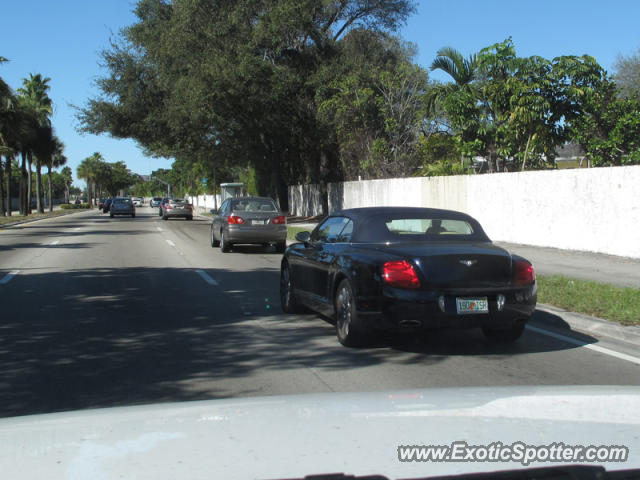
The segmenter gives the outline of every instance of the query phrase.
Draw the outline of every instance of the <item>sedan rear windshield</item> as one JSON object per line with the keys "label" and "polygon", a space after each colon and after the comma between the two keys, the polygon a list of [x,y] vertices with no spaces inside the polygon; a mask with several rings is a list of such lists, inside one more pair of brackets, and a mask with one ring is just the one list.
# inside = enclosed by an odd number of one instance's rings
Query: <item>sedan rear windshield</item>
{"label": "sedan rear windshield", "polygon": [[113,201],[115,202],[113,203],[118,204],[130,204],[131,202],[131,200],[129,199],[117,199]]}
{"label": "sedan rear windshield", "polygon": [[235,203],[231,208],[235,211],[263,212],[278,212],[278,208],[274,202],[270,200],[251,199],[249,200],[242,200]]}

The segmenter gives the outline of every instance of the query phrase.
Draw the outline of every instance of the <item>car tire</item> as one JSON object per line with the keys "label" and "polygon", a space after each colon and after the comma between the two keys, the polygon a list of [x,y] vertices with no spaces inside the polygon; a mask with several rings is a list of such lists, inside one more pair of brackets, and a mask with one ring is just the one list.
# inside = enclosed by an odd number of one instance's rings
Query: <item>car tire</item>
{"label": "car tire", "polygon": [[511,328],[503,329],[495,329],[484,327],[482,329],[483,333],[487,339],[493,342],[500,343],[510,343],[516,341],[521,336],[524,331],[525,325],[523,322],[518,324],[514,324]]}
{"label": "car tire", "polygon": [[193,216],[190,216],[186,217],[186,220],[191,221],[193,220]]}
{"label": "car tire", "polygon": [[349,347],[358,347],[365,346],[367,342],[365,330],[357,313],[354,294],[349,281],[345,279],[340,282],[337,289],[334,301],[336,325],[336,332],[338,339],[342,345]]}
{"label": "car tire", "polygon": [[131,218],[135,218],[136,216],[136,215],[134,212],[131,216],[133,217]]}
{"label": "car tire", "polygon": [[213,227],[211,230],[211,246],[212,248],[219,247],[220,243],[220,241],[216,240],[214,234]]}
{"label": "car tire", "polygon": [[282,310],[286,313],[292,314],[301,312],[302,310],[295,297],[293,290],[290,267],[286,261],[282,263],[280,279],[280,301]]}
{"label": "car tire", "polygon": [[159,215],[158,216],[162,217],[163,213],[161,209],[159,211]]}
{"label": "car tire", "polygon": [[162,218],[162,219],[166,221],[168,220],[168,216],[167,215],[163,215]]}
{"label": "car tire", "polygon": [[286,249],[286,242],[278,242],[275,247],[277,253],[284,253]]}
{"label": "car tire", "polygon": [[110,218],[114,218],[114,214],[112,213],[110,213]]}
{"label": "car tire", "polygon": [[232,247],[232,244],[226,240],[224,231],[221,232],[220,246],[222,253],[226,253],[230,251]]}

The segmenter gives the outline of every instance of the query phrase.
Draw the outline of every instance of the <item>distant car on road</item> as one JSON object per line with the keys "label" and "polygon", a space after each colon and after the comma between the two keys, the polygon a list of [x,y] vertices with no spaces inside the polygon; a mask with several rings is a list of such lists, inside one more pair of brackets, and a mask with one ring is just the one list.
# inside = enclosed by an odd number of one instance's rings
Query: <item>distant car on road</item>
{"label": "distant car on road", "polygon": [[112,198],[108,198],[104,200],[102,208],[103,213],[107,213],[109,212],[112,201]]}
{"label": "distant car on road", "polygon": [[162,200],[162,197],[153,197],[152,199],[151,197],[150,204],[149,202],[150,207],[159,207]]}
{"label": "distant car on road", "polygon": [[140,197],[133,197],[132,200],[133,204],[137,207],[141,207],[143,204],[143,199]]}
{"label": "distant car on road", "polygon": [[282,253],[286,247],[287,228],[285,215],[271,198],[263,197],[238,197],[225,200],[218,211],[211,210],[214,215],[211,225],[210,239],[212,247],[220,247],[222,252],[229,252],[234,244],[262,244],[266,246],[270,244],[275,244],[277,252]]}
{"label": "distant car on road", "polygon": [[116,215],[131,215],[132,218],[135,218],[136,211],[135,206],[130,198],[121,197],[117,197],[113,199],[110,208],[110,217],[112,218]]}
{"label": "distant car on road", "polygon": [[159,216],[162,217],[163,215],[164,204],[171,199],[169,198],[171,197],[162,197],[159,204]]}
{"label": "distant car on road", "polygon": [[162,215],[163,220],[167,220],[171,217],[179,217],[184,218],[187,220],[193,220],[193,210],[192,206],[187,202],[183,200],[175,199],[167,199],[163,204],[161,209]]}
{"label": "distant car on road", "polygon": [[336,320],[336,331],[339,341],[347,347],[366,344],[372,331],[397,330],[413,331],[440,328],[463,328],[480,327],[487,338],[494,341],[511,342],[520,337],[536,306],[537,288],[534,268],[530,262],[493,244],[475,219],[461,212],[422,208],[388,207],[353,208],[335,212],[310,232],[301,232],[296,235],[298,242],[287,248],[281,263],[280,293],[282,309],[289,314],[297,311],[299,306],[305,306]]}

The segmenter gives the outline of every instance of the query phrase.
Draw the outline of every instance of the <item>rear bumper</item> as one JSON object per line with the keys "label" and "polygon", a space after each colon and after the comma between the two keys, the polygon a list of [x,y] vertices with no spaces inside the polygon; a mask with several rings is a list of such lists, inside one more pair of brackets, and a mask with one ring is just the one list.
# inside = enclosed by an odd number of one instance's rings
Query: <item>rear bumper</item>
{"label": "rear bumper", "polygon": [[165,216],[170,217],[179,217],[184,218],[193,217],[193,211],[187,210],[166,210],[164,214]]}
{"label": "rear bumper", "polygon": [[131,215],[135,214],[135,210],[116,210],[112,208],[111,207],[110,212],[111,214],[116,215]]}
{"label": "rear bumper", "polygon": [[230,225],[227,231],[228,242],[241,244],[246,243],[278,243],[286,241],[287,233],[287,229],[286,225],[270,225],[265,227],[241,226],[234,226]]}
{"label": "rear bumper", "polygon": [[[425,292],[398,291],[401,289],[389,289],[385,291],[382,298],[358,298],[357,303],[358,312],[364,323],[370,328],[378,330],[435,329],[444,328],[472,328],[476,327],[507,328],[517,324],[526,322],[534,312],[537,300],[537,285],[527,287],[485,291]],[[487,297],[489,313],[457,314],[456,297]],[[497,301],[499,293],[505,296],[504,306],[500,309]],[[440,296],[444,296],[444,311],[440,308],[439,301]]]}

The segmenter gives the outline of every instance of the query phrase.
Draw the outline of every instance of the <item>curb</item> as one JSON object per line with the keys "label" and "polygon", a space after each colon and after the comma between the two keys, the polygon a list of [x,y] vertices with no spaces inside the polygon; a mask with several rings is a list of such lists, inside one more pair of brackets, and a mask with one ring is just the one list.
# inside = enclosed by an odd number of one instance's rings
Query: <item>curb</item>
{"label": "curb", "polygon": [[[621,342],[626,343],[640,347],[640,327],[636,326],[627,326],[603,319],[565,310],[548,304],[537,304],[536,309],[547,313],[554,314],[560,317],[569,325],[571,329],[585,334],[597,337],[607,337]],[[557,325],[550,325],[553,327],[563,329]]]}
{"label": "curb", "polygon": [[0,224],[0,229],[7,228],[15,226],[34,222],[44,220],[56,218],[73,214],[90,211],[94,209],[81,209],[83,210],[78,210],[66,212],[63,212],[57,215],[46,216],[29,219],[22,220],[14,222],[4,224]]}

